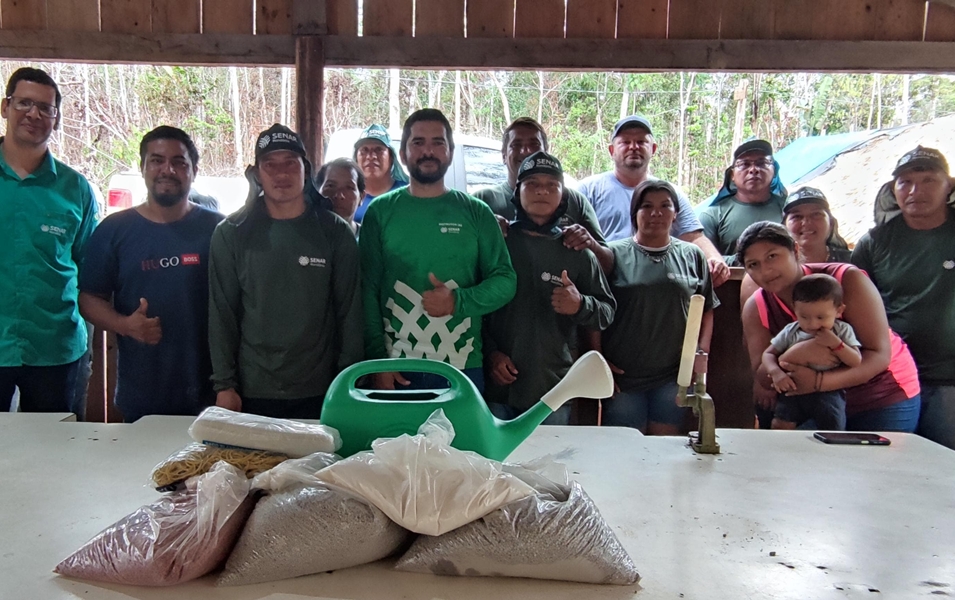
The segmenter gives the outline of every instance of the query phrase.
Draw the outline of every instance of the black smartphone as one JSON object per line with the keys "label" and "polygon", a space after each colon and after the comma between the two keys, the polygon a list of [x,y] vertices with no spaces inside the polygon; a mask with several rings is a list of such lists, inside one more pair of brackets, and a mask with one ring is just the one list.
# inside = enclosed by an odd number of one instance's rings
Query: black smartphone
{"label": "black smartphone", "polygon": [[873,445],[877,445],[886,446],[890,444],[890,440],[880,435],[873,433],[839,432],[832,432],[818,431],[813,434],[815,438],[827,444]]}

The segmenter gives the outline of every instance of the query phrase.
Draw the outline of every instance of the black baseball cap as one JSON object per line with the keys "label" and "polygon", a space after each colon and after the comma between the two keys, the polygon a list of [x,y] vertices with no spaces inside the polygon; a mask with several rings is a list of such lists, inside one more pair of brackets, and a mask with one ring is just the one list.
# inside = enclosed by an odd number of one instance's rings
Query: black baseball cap
{"label": "black baseball cap", "polygon": [[289,128],[280,124],[274,124],[273,126],[259,134],[255,148],[255,161],[258,162],[262,156],[271,152],[283,150],[291,151],[298,154],[307,161],[307,157],[305,148],[300,136]]}
{"label": "black baseball cap", "polygon": [[824,193],[819,189],[807,186],[803,186],[790,194],[783,208],[783,213],[788,214],[791,209],[803,204],[813,203],[822,206],[826,211],[830,211],[830,207],[827,199]]}
{"label": "black baseball cap", "polygon": [[770,143],[767,141],[759,139],[753,139],[743,143],[734,150],[733,157],[734,163],[740,156],[754,152],[758,152],[766,156],[773,156],[773,149]]}
{"label": "black baseball cap", "polygon": [[897,163],[895,169],[891,175],[896,178],[901,172],[912,169],[941,171],[948,175],[949,171],[948,164],[944,156],[936,149],[919,146],[902,156]]}
{"label": "black baseball cap", "polygon": [[622,131],[633,128],[641,128],[646,130],[646,132],[652,135],[653,133],[648,119],[640,115],[631,115],[619,120],[615,125],[611,137],[611,141],[619,135]]}
{"label": "black baseball cap", "polygon": [[537,151],[526,158],[522,162],[517,174],[517,181],[521,182],[532,175],[540,173],[548,174],[558,178],[562,182],[564,181],[562,166],[559,160],[555,157],[543,151]]}

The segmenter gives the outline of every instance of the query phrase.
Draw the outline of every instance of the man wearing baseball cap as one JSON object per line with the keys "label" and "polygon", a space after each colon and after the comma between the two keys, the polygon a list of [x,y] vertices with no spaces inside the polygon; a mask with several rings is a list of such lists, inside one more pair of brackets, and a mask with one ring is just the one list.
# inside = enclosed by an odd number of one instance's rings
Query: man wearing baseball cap
{"label": "man wearing baseball cap", "polygon": [[[518,171],[526,158],[538,151],[548,152],[548,137],[543,127],[532,117],[519,117],[509,124],[502,136],[502,159],[508,171],[507,180],[497,185],[477,190],[473,195],[488,204],[506,233],[508,224],[516,218],[516,208],[512,200],[514,198]],[[561,219],[564,246],[577,250],[589,249],[594,253],[606,273],[613,269],[613,254],[608,248],[592,205],[581,193],[566,187],[567,207]]]}
{"label": "man wearing baseball cap", "polygon": [[[648,119],[639,115],[632,115],[622,119],[615,124],[608,149],[614,165],[613,170],[591,176],[580,183],[579,191],[593,203],[604,237],[609,241],[628,238],[632,233],[630,208],[633,191],[640,183],[654,178],[649,173],[649,165],[657,149],[657,145]],[[729,277],[729,270],[724,259],[713,245],[703,234],[703,227],[684,193],[678,189],[680,209],[671,232],[672,236],[695,244],[701,248],[706,256],[715,287],[721,284]]]}
{"label": "man wearing baseball cap", "polygon": [[955,195],[947,161],[939,150],[918,146],[901,157],[892,173],[893,179],[881,188],[876,203],[876,226],[860,239],[852,254],[851,262],[867,272],[881,294],[891,328],[901,336],[908,346],[918,367],[922,402],[917,433],[955,450],[955,289]]}
{"label": "man wearing baseball cap", "polygon": [[[574,351],[578,346],[578,329],[582,328],[597,335],[612,322],[616,306],[607,281],[594,254],[588,250],[577,251],[563,244],[561,220],[568,207],[568,190],[564,187],[563,171],[559,159],[539,150],[525,159],[519,169],[512,201],[516,218],[510,225],[506,243],[517,277],[518,292],[510,302],[487,317],[484,339],[485,367],[488,381],[484,396],[496,417],[509,420],[526,411],[561,380],[572,364]],[[544,423],[565,425],[569,423],[570,407],[568,403],[548,418]]]}
{"label": "man wearing baseball cap", "polygon": [[229,409],[282,418],[318,418],[326,390],[338,371],[363,358],[358,246],[350,227],[335,214],[317,205],[310,182],[311,168],[299,135],[278,123],[256,137],[255,163],[249,170],[255,185],[246,206],[218,225],[211,241],[209,331],[216,404]]}
{"label": "man wearing baseball cap", "polygon": [[391,139],[386,128],[379,124],[372,124],[363,131],[359,139],[355,142],[353,158],[358,163],[364,177],[366,190],[355,214],[354,219],[357,224],[361,222],[368,205],[375,197],[407,185],[408,178],[400,165],[391,143]]}
{"label": "man wearing baseball cap", "polygon": [[779,166],[773,157],[773,147],[766,140],[754,139],[745,142],[735,149],[731,166],[725,170],[723,185],[716,195],[698,209],[704,233],[731,265],[736,265],[736,242],[747,226],[759,221],[783,222],[783,206],[788,195],[779,178]]}

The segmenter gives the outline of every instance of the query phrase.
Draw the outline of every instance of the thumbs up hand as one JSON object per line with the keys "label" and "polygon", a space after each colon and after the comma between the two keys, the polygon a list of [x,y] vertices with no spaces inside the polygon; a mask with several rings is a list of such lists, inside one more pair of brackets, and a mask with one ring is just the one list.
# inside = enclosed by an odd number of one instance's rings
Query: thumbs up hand
{"label": "thumbs up hand", "polygon": [[582,303],[582,298],[577,288],[569,278],[566,269],[561,272],[561,278],[562,286],[554,289],[552,295],[552,305],[554,309],[558,314],[569,315],[574,315],[579,311]]}
{"label": "thumbs up hand", "polygon": [[434,289],[426,291],[422,295],[422,305],[426,313],[432,317],[440,317],[452,315],[454,313],[455,301],[453,290],[447,287],[445,283],[438,279],[433,273],[429,273],[429,279]]}
{"label": "thumbs up hand", "polygon": [[118,331],[117,333],[130,337],[142,343],[151,345],[155,345],[159,343],[162,337],[162,332],[159,317],[148,318],[147,314],[148,308],[148,303],[145,298],[141,298],[139,308],[125,319],[124,331]]}

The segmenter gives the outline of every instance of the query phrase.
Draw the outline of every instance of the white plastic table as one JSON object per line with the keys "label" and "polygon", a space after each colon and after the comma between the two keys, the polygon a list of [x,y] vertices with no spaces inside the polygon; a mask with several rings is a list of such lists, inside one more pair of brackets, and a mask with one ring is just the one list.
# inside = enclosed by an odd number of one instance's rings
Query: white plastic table
{"label": "white plastic table", "polygon": [[556,453],[590,494],[631,555],[643,578],[638,586],[619,587],[501,578],[456,578],[394,572],[387,561],[331,573],[246,587],[214,588],[210,577],[172,588],[142,588],[95,584],[55,576],[51,568],[102,529],[157,496],[147,484],[152,466],[188,441],[189,417],[148,417],[135,424],[109,424],[0,421],[0,530],[4,546],[0,556],[0,599],[168,599],[301,600],[307,598],[360,600],[609,599],[751,599],[937,598],[955,594],[955,453],[914,435],[890,434],[890,447],[825,446],[805,432],[718,430],[723,455],[697,456],[678,438],[643,437],[636,431],[612,428],[570,427],[541,428],[512,455],[512,461]]}

